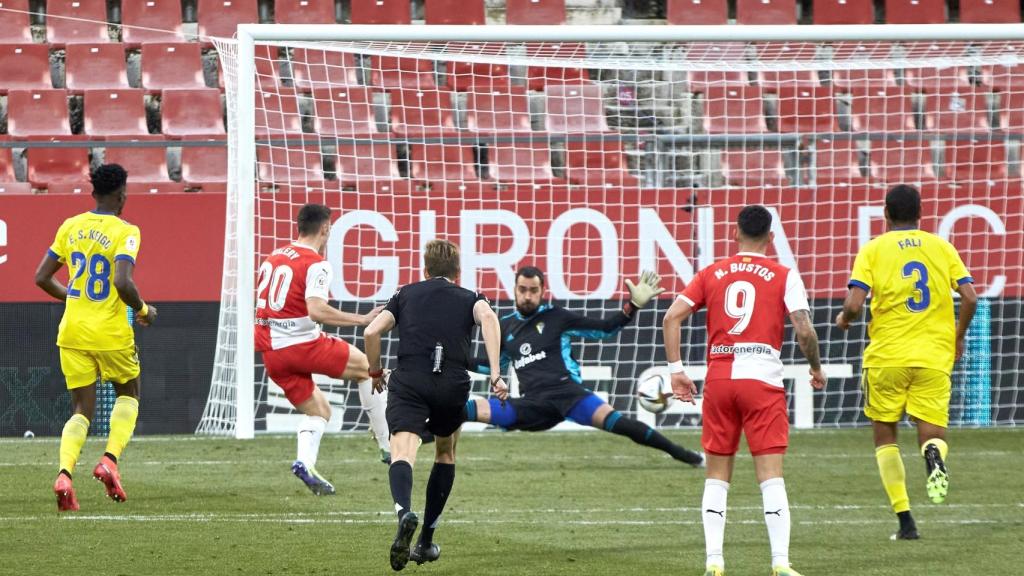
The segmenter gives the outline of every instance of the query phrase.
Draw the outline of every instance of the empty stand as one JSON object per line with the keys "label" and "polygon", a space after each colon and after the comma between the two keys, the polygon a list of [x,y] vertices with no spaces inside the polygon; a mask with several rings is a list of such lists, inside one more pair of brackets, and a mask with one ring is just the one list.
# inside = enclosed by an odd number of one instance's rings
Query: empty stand
{"label": "empty stand", "polygon": [[879,62],[887,60],[894,46],[890,43],[878,42],[844,42],[833,45],[833,59],[840,62],[857,62],[846,69],[838,67],[832,71],[832,84],[841,90],[848,91],[860,91],[868,89],[881,89],[897,87],[895,70],[891,68],[879,68],[861,67],[861,62],[868,66],[873,62]]}
{"label": "empty stand", "polygon": [[874,4],[872,0],[813,0],[813,23],[819,25],[848,24],[873,24],[875,20]]}
{"label": "empty stand", "polygon": [[474,168],[473,149],[467,146],[444,144],[425,144],[411,144],[411,175],[414,180],[441,182],[461,182],[478,180]]}
{"label": "empty stand", "polygon": [[722,173],[728,185],[749,187],[772,186],[781,186],[787,184],[786,176],[782,156],[779,150],[771,149],[752,150],[744,149],[728,149],[722,151],[720,157]]}
{"label": "empty stand", "polygon": [[915,89],[926,92],[932,92],[962,90],[970,89],[971,85],[968,74],[968,68],[951,66],[940,68],[907,68],[904,72],[905,83]]}
{"label": "empty stand", "polygon": [[182,8],[180,0],[121,0],[122,28],[122,40],[130,47],[137,47],[144,43],[151,42],[180,42],[184,40],[182,32]]}
{"label": "empty stand", "polygon": [[609,131],[604,109],[601,86],[594,84],[584,85],[550,85],[545,88],[546,102],[545,127],[548,131],[554,133],[597,133]]}
{"label": "empty stand", "polygon": [[889,88],[887,89],[876,89],[862,90],[850,93],[850,101],[851,127],[854,132],[897,133],[916,130],[914,118],[913,103],[911,95],[900,88]]}
{"label": "empty stand", "polygon": [[959,0],[960,23],[1021,23],[1021,7],[1018,0]]}
{"label": "empty stand", "polygon": [[678,25],[721,25],[728,24],[728,0],[667,0],[666,9],[666,17],[669,24]]}
{"label": "empty stand", "polygon": [[736,24],[772,25],[781,24],[797,24],[796,0],[737,0],[736,9]]}
{"label": "empty stand", "polygon": [[297,89],[304,92],[309,92],[317,88],[344,86],[355,86],[359,84],[358,73],[353,54],[346,52],[338,52],[330,50],[310,50],[303,48],[294,48],[290,64],[293,82]]}
{"label": "empty stand", "polygon": [[846,140],[835,141],[827,139],[820,139],[815,142],[814,158],[815,166],[815,184],[819,186],[826,185],[847,185],[860,184],[866,181],[861,172],[861,156],[860,149],[854,141]]}
{"label": "empty stand", "polygon": [[925,114],[925,129],[946,132],[964,132],[987,131],[991,130],[991,125],[987,93],[972,89],[968,89],[961,92],[930,94],[926,97]]}
{"label": "empty stand", "polygon": [[149,137],[146,118],[144,95],[143,90],[127,89],[119,90],[87,90],[84,95],[84,133],[89,136],[100,138],[132,138]]}
{"label": "empty stand", "polygon": [[4,181],[0,180],[0,194],[30,194],[33,192],[31,183],[26,182]]}
{"label": "empty stand", "polygon": [[142,87],[151,92],[157,92],[168,89],[201,89],[206,87],[203,75],[201,47],[196,43],[151,43],[143,45],[141,53],[141,71]]}
{"label": "empty stand", "polygon": [[560,25],[566,23],[566,11],[565,0],[506,0],[506,23],[514,25]]}
{"label": "empty stand", "polygon": [[316,133],[326,136],[359,137],[368,137],[378,133],[374,111],[373,92],[367,87],[346,86],[330,88],[319,88],[313,91],[314,129]]}
{"label": "empty stand", "polygon": [[411,24],[411,6],[409,1],[405,0],[351,0],[350,20],[351,24]]}
{"label": "empty stand", "polygon": [[490,147],[488,159],[490,179],[502,182],[530,182],[535,183],[550,182],[555,180],[551,166],[550,151],[545,143],[537,144],[497,144]]}
{"label": "empty stand", "polygon": [[238,23],[259,23],[259,15],[258,0],[198,0],[197,11],[198,32],[201,37],[212,37],[231,38],[235,35]]}
{"label": "empty stand", "polygon": [[164,90],[162,98],[162,132],[170,138],[221,137],[225,136],[220,92],[215,89],[196,89],[194,90]]}
{"label": "empty stand", "polygon": [[454,111],[452,105],[451,92],[439,90],[396,90],[391,92],[390,121],[391,131],[397,135],[412,136],[438,136],[454,134],[456,132]]}
{"label": "empty stand", "polygon": [[434,68],[434,62],[428,59],[408,58],[403,58],[387,56],[371,57],[371,84],[377,86],[389,89],[400,88],[415,89],[432,89],[436,87]]}
{"label": "empty stand", "polygon": [[32,39],[29,16],[23,12],[29,11],[29,0],[0,0],[0,21],[0,43],[32,43]]}
{"label": "empty stand", "polygon": [[485,133],[529,133],[531,129],[529,109],[529,101],[525,87],[517,86],[504,90],[495,90],[487,92],[472,92],[467,97],[467,127],[470,131]]}
{"label": "empty stand", "polygon": [[80,94],[89,89],[109,89],[113,90],[129,88],[126,60],[124,45],[116,43],[107,43],[103,44],[71,44],[66,47],[65,74],[65,87],[73,94]]}
{"label": "empty stand", "polygon": [[626,156],[621,142],[607,141],[603,142],[566,142],[566,176],[571,182],[591,186],[637,187],[641,182],[629,171]]}
{"label": "empty stand", "polygon": [[[509,66],[505,64],[489,62],[461,62],[451,61],[447,63],[446,85],[453,90],[478,92],[496,90],[506,90],[510,85]],[[503,50],[502,44],[474,43],[463,47],[468,51],[475,50],[488,55],[501,54]]]}
{"label": "empty stand", "polygon": [[[791,70],[758,70],[758,83],[764,91],[773,93],[783,87],[816,87],[821,84],[817,70],[801,70],[796,66]],[[756,46],[759,61],[770,63],[803,62],[813,61],[816,56],[816,45],[809,43],[764,43]]]}
{"label": "empty stand", "polygon": [[109,41],[109,37],[107,23],[106,2],[94,0],[48,0],[46,4],[46,26],[47,42],[56,46],[73,43],[93,43]]}
{"label": "empty stand", "polygon": [[930,141],[923,140],[905,141],[872,141],[870,153],[870,169],[872,179],[878,182],[887,184],[904,183],[917,183],[933,181],[937,177],[934,168]]}
{"label": "empty stand", "polygon": [[[531,90],[543,90],[547,84],[574,84],[589,83],[588,75],[583,68],[564,68],[549,66],[529,66],[528,71],[528,85]],[[532,43],[526,45],[526,53],[528,57],[541,59],[546,58],[568,59],[583,58],[587,56],[585,43],[566,43]]]}
{"label": "empty stand", "polygon": [[1024,64],[1019,64],[1015,65],[1004,65],[986,66],[982,67],[982,84],[990,87],[997,91],[1004,92],[1024,92]]}
{"label": "empty stand", "polygon": [[275,10],[275,21],[279,24],[337,24],[334,0],[276,0],[274,4]]}
{"label": "empty stand", "polygon": [[5,94],[9,90],[22,90],[47,89],[52,87],[49,63],[49,52],[46,45],[40,44],[8,44],[0,46],[0,94]]}
{"label": "empty stand", "polygon": [[172,182],[168,176],[167,161],[167,150],[164,146],[154,147],[109,147],[105,149],[104,163],[113,163],[121,165],[128,172],[128,182],[150,184],[165,183]]}
{"label": "empty stand", "polygon": [[51,137],[71,135],[68,107],[68,96],[66,90],[49,89],[45,90],[11,90],[8,94],[8,134],[14,137]]}
{"label": "empty stand", "polygon": [[425,20],[427,24],[452,25],[482,25],[486,24],[484,5],[484,0],[424,0]]}
{"label": "empty stand", "polygon": [[727,133],[741,134],[766,132],[767,128],[763,112],[763,105],[760,88],[753,86],[735,86],[729,87],[713,86],[707,88],[704,97],[704,113],[703,126],[705,131],[712,134]]}
{"label": "empty stand", "polygon": [[321,151],[318,146],[296,147],[287,148],[283,147],[261,145],[256,147],[257,167],[258,179],[263,183],[286,184],[311,184],[319,187],[325,180]]}
{"label": "empty stand", "polygon": [[46,187],[51,184],[76,184],[88,186],[90,173],[89,152],[88,148],[30,148],[25,151],[27,162],[27,179],[35,187]]}
{"label": "empty stand", "polygon": [[259,138],[283,138],[300,136],[302,132],[302,120],[299,109],[297,97],[289,92],[271,92],[257,91],[255,95],[256,112],[255,117],[255,135]]}
{"label": "empty stand", "polygon": [[834,112],[834,99],[831,88],[823,86],[807,88],[781,87],[778,92],[777,108],[779,132],[788,133],[820,133],[837,132],[839,128],[837,118]]}
{"label": "empty stand", "polygon": [[885,0],[885,22],[889,24],[933,24],[946,22],[946,5],[945,0]]}
{"label": "empty stand", "polygon": [[704,63],[721,62],[723,70],[687,70],[687,80],[690,92],[704,93],[709,86],[734,86],[747,84],[747,72],[743,70],[728,70],[728,64],[746,61],[747,45],[743,43],[704,43],[698,42],[686,46],[685,60]]}
{"label": "empty stand", "polygon": [[1024,92],[1014,92],[1000,95],[999,102],[1000,128],[1006,131],[1015,134],[1024,134]]}
{"label": "empty stand", "polygon": [[370,145],[338,145],[336,172],[338,181],[344,186],[354,186],[357,182],[387,180],[394,180],[400,178],[395,157],[393,146],[389,144],[374,144]]}
{"label": "empty stand", "polygon": [[1007,159],[1005,142],[998,140],[987,141],[983,140],[958,140],[945,142],[945,161],[947,178],[959,183],[988,182],[1003,180],[1007,178]]}
{"label": "empty stand", "polygon": [[225,189],[228,178],[228,151],[226,146],[211,146],[207,147],[183,147],[181,153],[181,178],[183,183],[190,187],[201,187],[205,189]]}

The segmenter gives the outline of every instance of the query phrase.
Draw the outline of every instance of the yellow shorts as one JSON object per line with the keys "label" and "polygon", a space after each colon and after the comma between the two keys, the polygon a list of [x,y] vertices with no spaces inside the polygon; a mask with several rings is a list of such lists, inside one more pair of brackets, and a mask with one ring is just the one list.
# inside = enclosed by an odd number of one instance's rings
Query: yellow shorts
{"label": "yellow shorts", "polygon": [[135,347],[120,350],[100,351],[82,350],[60,347],[60,354],[61,367],[69,390],[95,384],[99,376],[104,381],[122,384],[138,377],[140,373],[140,368],[137,352]]}
{"label": "yellow shorts", "polygon": [[915,367],[907,368],[886,367],[884,368],[864,368],[862,376],[862,387],[864,395],[864,413],[870,420],[884,422],[897,422],[901,420],[904,412],[917,419],[934,425],[944,427],[948,425],[951,384],[950,375],[937,369]]}

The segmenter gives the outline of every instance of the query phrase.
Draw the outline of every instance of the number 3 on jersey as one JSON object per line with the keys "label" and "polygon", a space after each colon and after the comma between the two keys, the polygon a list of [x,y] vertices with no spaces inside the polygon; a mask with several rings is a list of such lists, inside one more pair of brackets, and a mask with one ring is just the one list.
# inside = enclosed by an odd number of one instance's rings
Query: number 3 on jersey
{"label": "number 3 on jersey", "polygon": [[[282,265],[273,270],[270,262],[265,262],[260,266],[257,290],[257,308],[265,308],[269,302],[270,308],[275,311],[280,311],[285,305],[287,296],[293,276],[293,270],[288,265]],[[269,283],[269,290],[264,298],[264,292],[268,287]]]}
{"label": "number 3 on jersey", "polygon": [[749,325],[753,316],[756,292],[754,285],[749,282],[740,280],[732,283],[727,287],[725,295],[725,311],[728,316],[739,321],[727,332],[734,335],[742,334]]}
{"label": "number 3 on jersey", "polygon": [[919,293],[919,298],[915,295],[907,299],[906,304],[907,308],[912,312],[921,312],[927,309],[930,303],[930,291],[928,285],[928,271],[926,267],[922,262],[916,261],[911,261],[906,263],[902,271],[903,278],[912,278],[917,272],[917,280],[914,284],[914,290]]}

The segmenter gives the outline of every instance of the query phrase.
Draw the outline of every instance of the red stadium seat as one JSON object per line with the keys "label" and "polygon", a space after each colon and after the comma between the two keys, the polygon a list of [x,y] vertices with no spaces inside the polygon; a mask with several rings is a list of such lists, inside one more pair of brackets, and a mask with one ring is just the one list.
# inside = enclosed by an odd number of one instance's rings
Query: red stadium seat
{"label": "red stadium seat", "polygon": [[34,147],[26,149],[27,167],[27,179],[34,187],[46,187],[50,184],[80,184],[88,187],[90,173],[89,148],[38,148]]}
{"label": "red stadium seat", "polygon": [[1020,3],[1016,0],[960,0],[960,23],[1021,23],[1021,10]]}
{"label": "red stadium seat", "polygon": [[781,24],[797,24],[796,0],[737,0],[736,11],[736,24],[770,25]]}
{"label": "red stadium seat", "polygon": [[162,98],[162,133],[171,138],[221,137],[225,136],[220,92],[215,89],[196,89],[194,90],[164,90]]}
{"label": "red stadium seat", "polygon": [[0,148],[0,181],[5,182],[12,182],[16,180],[13,162],[12,148]]}
{"label": "red stadium seat", "polygon": [[52,45],[57,46],[74,43],[93,43],[109,41],[107,22],[106,2],[91,0],[47,0],[46,7],[47,14],[46,23],[47,42]]}
{"label": "red stadium seat", "polygon": [[473,149],[467,146],[442,144],[411,144],[411,175],[414,180],[438,182],[455,182],[474,181],[478,179],[474,169]]}
{"label": "red stadium seat", "polygon": [[200,45],[196,43],[148,43],[142,46],[141,57],[141,71],[142,87],[152,94],[167,89],[202,89],[206,87],[203,75],[202,58]]}
{"label": "red stadium seat", "polygon": [[885,0],[885,23],[890,24],[934,24],[946,22],[946,0]]}
{"label": "red stadium seat", "polygon": [[556,180],[553,174],[551,166],[550,151],[545,143],[538,144],[497,144],[490,147],[488,158],[490,179],[505,182],[516,182],[549,183]]}
{"label": "red stadium seat", "polygon": [[436,87],[433,61],[428,59],[410,58],[402,58],[385,56],[371,58],[371,84],[377,86],[389,89],[399,88],[404,89],[432,89]]}
{"label": "red stadium seat", "polygon": [[5,181],[0,180],[0,194],[33,194],[32,185],[27,182]]}
{"label": "red stadium seat", "polygon": [[[950,66],[939,68],[908,68],[904,70],[905,83],[918,90],[929,92],[963,90],[970,89],[970,84],[967,67],[958,67]],[[906,44],[905,49],[909,58],[959,57],[963,55],[968,47],[965,43],[957,42],[949,42],[935,43],[922,42]]]}
{"label": "red stadium seat", "polygon": [[66,47],[65,86],[73,94],[80,94],[89,89],[108,89],[113,90],[129,88],[124,45],[116,43],[104,44],[71,44]]}
{"label": "red stadium seat", "polygon": [[336,170],[337,178],[342,186],[354,186],[357,182],[367,181],[398,180],[400,176],[395,159],[394,147],[389,144],[373,144],[371,145],[338,145]]}
{"label": "red stadium seat", "polygon": [[[510,87],[509,65],[491,62],[448,62],[446,78],[446,84],[450,89],[459,91],[484,92],[495,90],[506,90]],[[490,55],[502,54],[504,50],[502,44],[486,43],[471,43],[463,46],[463,50]]]}
{"label": "red stadium seat", "polygon": [[228,178],[228,151],[226,146],[192,147],[182,147],[181,158],[181,180],[189,187],[195,187],[225,189]]}
{"label": "red stadium seat", "polygon": [[936,177],[933,165],[930,140],[907,140],[905,141],[889,141],[871,142],[870,159],[870,165],[871,176],[874,181],[887,184],[906,183],[918,183],[934,181]]}
{"label": "red stadium seat", "polygon": [[351,24],[411,24],[411,4],[406,0],[351,0],[350,20]]}
{"label": "red stadium seat", "polygon": [[[816,87],[820,85],[820,80],[816,70],[805,70],[795,69],[786,71],[768,70],[762,70],[758,72],[758,82],[764,92],[774,93],[783,87]],[[816,45],[809,43],[763,43],[756,46],[759,61],[773,63],[787,62],[806,62],[813,61],[816,57]]]}
{"label": "red stadium seat", "polygon": [[[842,91],[859,91],[869,89],[882,89],[896,87],[896,77],[894,69],[867,68],[852,68],[837,68],[832,71],[832,83]],[[892,44],[879,42],[844,42],[833,45],[833,60],[841,62],[864,62],[866,67],[872,61],[885,61],[892,51]]]}
{"label": "red stadium seat", "polygon": [[925,118],[925,129],[943,132],[959,132],[986,131],[991,130],[987,93],[972,89],[968,89],[961,92],[930,94],[926,97]]}
{"label": "red stadium seat", "polygon": [[704,113],[703,126],[705,131],[711,134],[726,133],[743,134],[768,132],[763,112],[763,106],[760,89],[755,86],[733,86],[729,87],[713,86],[706,89],[704,96]]}
{"label": "red stadium seat", "polygon": [[640,185],[640,180],[629,171],[625,153],[621,142],[608,141],[604,142],[566,142],[566,174],[570,182],[592,186],[636,187]]}
{"label": "red stadium seat", "polygon": [[180,42],[184,40],[182,32],[182,12],[180,0],[121,0],[122,25],[122,40],[130,47],[137,47],[144,43],[153,42]]}
{"label": "red stadium seat", "polygon": [[483,0],[424,0],[425,24],[454,25],[486,25],[486,19]]}
{"label": "red stadium seat", "polygon": [[344,86],[358,86],[358,70],[352,53],[327,50],[310,50],[302,48],[294,48],[290,65],[294,84],[297,89],[303,92],[309,92],[317,88],[322,88]]}
{"label": "red stadium seat", "polygon": [[[261,89],[275,90],[282,85],[281,63],[282,59],[279,55],[279,50],[277,46],[255,45],[255,62],[256,82]],[[217,60],[219,87],[224,92],[225,72],[219,59]]]}
{"label": "red stadium seat", "polygon": [[506,23],[512,25],[560,25],[566,23],[566,11],[565,0],[506,0]]}
{"label": "red stadium seat", "polygon": [[391,92],[390,121],[391,131],[397,135],[410,136],[442,136],[456,133],[454,111],[451,97],[452,93],[447,90],[395,90]]}
{"label": "red stadium seat", "polygon": [[198,34],[202,37],[212,37],[231,38],[235,36],[238,24],[259,22],[258,0],[198,0],[197,12]]}
{"label": "red stadium seat", "polygon": [[1004,65],[986,66],[982,66],[982,85],[990,87],[995,90],[1001,92],[1024,92],[1024,63],[1011,66]]}
{"label": "red stadium seat", "polygon": [[366,137],[378,134],[374,111],[373,93],[370,88],[351,86],[340,86],[333,88],[317,88],[313,92],[314,130],[317,134],[328,136],[357,137]]}
{"label": "red stadium seat", "polygon": [[471,92],[467,98],[467,127],[470,131],[482,133],[529,133],[531,129],[528,94],[525,87],[517,86],[502,90],[496,90],[488,92]]}
{"label": "red stadium seat", "polygon": [[605,114],[601,86],[594,84],[585,85],[548,85],[545,90],[546,96],[546,104],[545,125],[548,132],[555,133],[600,133],[609,131]]}
{"label": "red stadium seat", "polygon": [[791,87],[779,88],[778,97],[778,131],[785,133],[821,133],[838,132],[839,128],[837,118],[834,112],[834,98],[830,87],[799,88]]}
{"label": "red stadium seat", "polygon": [[728,185],[748,187],[777,186],[787,185],[787,181],[781,151],[773,149],[761,149],[757,150],[737,149],[731,150],[727,149],[722,151],[720,156],[722,173]]}
{"label": "red stadium seat", "polygon": [[87,90],[84,95],[84,134],[96,138],[146,138],[150,136],[147,126],[144,94],[142,90],[128,89],[119,90]]}
{"label": "red stadium seat", "polygon": [[[688,61],[706,63],[724,63],[721,67],[727,68],[729,63],[736,63],[746,61],[747,44],[734,42],[730,43],[705,43],[699,42],[688,45],[684,58]],[[687,80],[690,92],[703,93],[711,86],[735,86],[748,84],[746,71],[738,70],[688,70],[687,75]]]}
{"label": "red stadium seat", "polygon": [[10,44],[0,46],[0,94],[6,94],[8,90],[27,90],[48,89],[52,87],[49,60],[49,52],[47,46],[43,44]]}
{"label": "red stadium seat", "polygon": [[1024,134],[1024,92],[1012,92],[1014,93],[1001,94],[999,100],[1000,127],[1004,131],[1015,134]]}
{"label": "red stadium seat", "polygon": [[276,23],[281,24],[338,24],[334,0],[276,0],[274,10]]}
{"label": "red stadium seat", "polygon": [[0,0],[0,37],[0,43],[33,43],[31,32],[29,16],[23,12],[29,11],[29,0]]}
{"label": "red stadium seat", "polygon": [[[531,90],[543,90],[547,84],[583,84],[591,82],[584,68],[567,68],[543,66],[529,66],[527,72],[529,80],[528,85]],[[528,43],[526,47],[526,56],[533,58],[542,58],[573,59],[586,57],[586,47],[584,43]]]}
{"label": "red stadium seat", "polygon": [[160,147],[107,147],[105,151],[104,163],[113,163],[121,165],[128,173],[128,182],[151,184],[172,182],[168,176],[167,161],[167,149],[161,145]]}
{"label": "red stadium seat", "polygon": [[945,152],[945,163],[947,167],[946,173],[948,178],[958,183],[991,182],[1004,180],[1008,177],[1007,168],[1006,147],[1004,142],[999,140],[986,141],[982,140],[972,141],[964,140],[946,141]]}
{"label": "red stadium seat", "polygon": [[813,23],[819,25],[848,24],[873,24],[875,21],[874,4],[872,0],[813,0]]}
{"label": "red stadium seat", "polygon": [[676,25],[723,25],[728,23],[728,0],[667,0],[666,9],[666,17],[669,24]]}
{"label": "red stadium seat", "polygon": [[302,136],[302,121],[296,96],[287,92],[272,92],[256,91],[255,134],[257,138],[285,138]]}
{"label": "red stadium seat", "polygon": [[855,142],[848,140],[834,141],[827,139],[820,139],[815,142],[815,185],[821,186],[830,185],[847,185],[862,184],[866,182],[860,170],[860,151]]}
{"label": "red stadium seat", "polygon": [[320,186],[325,180],[321,151],[318,146],[296,147],[285,148],[276,146],[258,145],[256,149],[257,165],[257,178],[261,183],[286,184],[290,185],[309,184]]}
{"label": "red stadium seat", "polygon": [[877,89],[861,90],[851,93],[850,98],[851,129],[855,132],[896,133],[916,130],[914,119],[913,104],[911,95],[900,88],[890,88],[888,89]]}
{"label": "red stadium seat", "polygon": [[13,137],[50,137],[71,135],[68,107],[68,96],[66,90],[54,89],[46,90],[11,90],[8,95],[8,134]]}
{"label": "red stadium seat", "polygon": [[142,182],[133,182],[129,181],[126,186],[126,192],[130,195],[181,193],[185,191],[185,184],[171,181],[163,182],[152,182],[148,181]]}

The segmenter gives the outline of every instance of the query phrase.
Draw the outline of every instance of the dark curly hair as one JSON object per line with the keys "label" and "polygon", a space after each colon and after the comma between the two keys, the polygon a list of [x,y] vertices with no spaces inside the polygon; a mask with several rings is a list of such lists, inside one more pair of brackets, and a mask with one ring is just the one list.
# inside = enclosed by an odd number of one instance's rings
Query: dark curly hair
{"label": "dark curly hair", "polygon": [[753,240],[759,240],[766,237],[771,229],[772,218],[771,214],[764,206],[758,205],[749,205],[742,209],[738,216],[737,221],[738,226],[743,235]]}
{"label": "dark curly hair", "polygon": [[90,180],[93,187],[93,194],[100,196],[107,196],[115,192],[125,186],[127,179],[127,172],[123,167],[117,164],[104,164],[95,169],[92,173]]}
{"label": "dark curly hair", "polygon": [[910,224],[919,221],[921,217],[921,199],[919,191],[914,187],[909,185],[901,184],[894,187],[887,192],[885,199],[885,204],[889,217],[894,223],[901,224]]}

